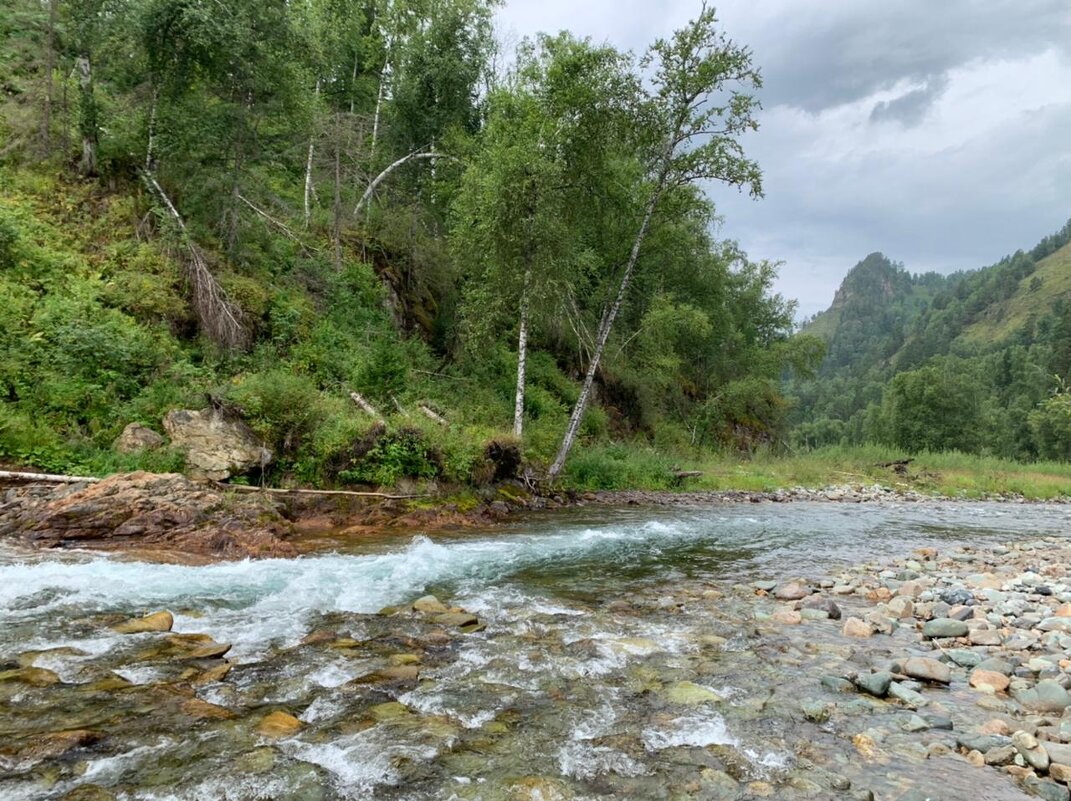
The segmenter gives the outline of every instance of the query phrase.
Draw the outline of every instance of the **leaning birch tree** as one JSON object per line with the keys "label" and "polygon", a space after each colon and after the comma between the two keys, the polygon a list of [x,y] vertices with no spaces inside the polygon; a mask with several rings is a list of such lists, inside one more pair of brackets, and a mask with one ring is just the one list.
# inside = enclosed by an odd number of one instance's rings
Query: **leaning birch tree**
{"label": "leaning birch tree", "polygon": [[660,201],[673,190],[702,181],[716,181],[748,190],[754,196],[761,197],[761,172],[756,162],[747,158],[739,141],[741,135],[758,127],[755,114],[760,104],[750,92],[761,87],[761,78],[748,49],[737,45],[718,29],[715,10],[704,5],[697,17],[667,39],[655,41],[640,66],[651,69],[651,76],[642,93],[638,107],[645,144],[640,153],[644,161],[644,191],[646,199],[626,262],[603,312],[582,387],[548,477],[553,479],[560,473],[574,444],[592,393],[593,384],[614,323],[624,303]]}
{"label": "leaning birch tree", "polygon": [[517,370],[513,409],[513,435],[523,436],[528,353],[533,317],[543,311],[558,290],[571,282],[571,277],[587,260],[591,228],[599,223],[592,211],[591,188],[606,185],[625,118],[624,105],[633,88],[627,58],[609,47],[597,47],[566,34],[521,44],[517,67],[503,86],[490,93],[481,147],[468,166],[454,210],[455,224],[452,239],[459,261],[476,265],[474,287],[468,292],[466,317],[470,328],[477,323],[487,327],[489,309],[502,307],[517,324]]}

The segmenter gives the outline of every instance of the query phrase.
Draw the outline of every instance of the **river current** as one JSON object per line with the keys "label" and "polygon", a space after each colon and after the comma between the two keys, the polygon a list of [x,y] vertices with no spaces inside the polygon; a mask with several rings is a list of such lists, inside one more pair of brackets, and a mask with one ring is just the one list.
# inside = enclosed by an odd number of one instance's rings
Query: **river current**
{"label": "river current", "polygon": [[[922,759],[906,740],[885,764],[863,764],[843,729],[802,720],[800,697],[819,696],[823,666],[849,648],[831,626],[803,625],[790,634],[769,634],[756,627],[749,585],[756,580],[833,576],[845,565],[902,555],[922,546],[941,549],[1069,532],[1071,507],[956,502],[915,504],[763,503],[690,508],[579,509],[487,532],[377,537],[347,541],[326,537],[319,552],[298,558],[184,566],[76,552],[46,553],[0,550],[0,665],[29,664],[55,672],[62,683],[42,688],[0,682],[0,740],[24,745],[0,751],[0,799],[58,799],[88,786],[102,799],[442,799],[748,798],[772,791],[777,798],[853,797],[844,782],[892,799],[921,779],[980,799],[1024,798],[1004,776],[979,795],[964,767],[952,759]],[[179,668],[150,653],[156,634],[116,635],[110,622],[167,608],[175,615],[174,631],[204,634],[231,647],[232,671],[222,680],[187,688]],[[413,614],[379,615],[429,593],[479,616],[486,630],[441,638]],[[96,732],[93,742],[58,756],[25,744],[42,735],[76,729]],[[255,725],[272,710],[285,710],[305,723],[301,730],[278,740],[261,736]],[[388,665],[419,664],[414,681],[364,681]],[[192,715],[184,701],[194,696],[231,713],[220,718]]]}

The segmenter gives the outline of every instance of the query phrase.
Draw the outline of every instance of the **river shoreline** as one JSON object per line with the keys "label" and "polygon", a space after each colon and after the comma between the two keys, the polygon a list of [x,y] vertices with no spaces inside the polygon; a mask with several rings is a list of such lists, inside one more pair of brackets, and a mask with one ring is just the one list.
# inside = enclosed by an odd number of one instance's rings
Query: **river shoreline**
{"label": "river shoreline", "polygon": [[819,488],[793,487],[768,491],[659,491],[637,490],[586,492],[571,490],[548,490],[516,481],[461,496],[445,494],[409,498],[386,496],[243,493],[228,492],[226,485],[194,483],[177,474],[132,473],[114,475],[98,483],[41,484],[22,483],[0,488],[0,538],[37,548],[81,548],[112,551],[134,551],[150,559],[203,561],[285,556],[311,552],[343,539],[406,532],[432,533],[455,530],[493,530],[496,526],[534,519],[547,512],[592,507],[713,507],[721,505],[812,502],[847,504],[884,503],[981,502],[1066,505],[1071,499],[1031,500],[1010,492],[976,497],[936,495],[883,484],[834,486]]}

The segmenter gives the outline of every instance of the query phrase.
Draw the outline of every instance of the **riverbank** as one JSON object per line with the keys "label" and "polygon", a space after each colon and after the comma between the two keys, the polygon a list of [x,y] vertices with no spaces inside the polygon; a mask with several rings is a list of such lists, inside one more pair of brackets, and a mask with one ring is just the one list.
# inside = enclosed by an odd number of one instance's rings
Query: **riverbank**
{"label": "riverbank", "polygon": [[[783,631],[801,625],[816,648],[828,655],[827,672],[800,703],[800,713],[809,720],[831,728],[850,742],[862,760],[880,763],[888,749],[913,751],[923,758],[948,757],[1010,775],[1029,793],[1054,801],[1068,801],[1071,778],[1071,608],[1071,547],[1065,537],[961,549],[947,554],[928,548],[884,564],[859,566],[822,580],[757,582],[751,587],[760,600],[755,613],[761,625]],[[941,788],[922,788],[905,798],[941,797]],[[848,644],[838,661],[831,643]]]}
{"label": "riverbank", "polygon": [[[701,507],[746,503],[826,502],[831,503],[931,502],[938,500],[973,500],[964,493],[953,499],[914,490],[902,484],[836,485],[815,489],[796,487],[766,491],[718,490],[676,490],[578,491],[574,489],[545,490],[518,482],[461,494],[398,496],[377,493],[237,492],[224,485],[196,483],[178,474],[133,473],[112,475],[108,479],[62,483],[15,482],[0,494],[0,536],[36,548],[78,548],[132,552],[140,558],[197,561],[287,556],[329,548],[346,539],[399,531],[430,532],[458,529],[485,529],[548,511],[587,507]],[[1019,493],[986,494],[985,500],[1013,503],[1033,502]]]}

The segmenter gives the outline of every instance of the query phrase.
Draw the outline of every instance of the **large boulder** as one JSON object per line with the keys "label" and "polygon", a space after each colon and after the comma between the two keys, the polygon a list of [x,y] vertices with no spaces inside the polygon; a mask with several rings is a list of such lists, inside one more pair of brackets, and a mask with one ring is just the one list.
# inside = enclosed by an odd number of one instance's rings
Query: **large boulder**
{"label": "large boulder", "polygon": [[128,454],[157,449],[165,443],[165,439],[158,433],[140,423],[129,423],[114,443],[113,447],[118,453]]}
{"label": "large boulder", "polygon": [[245,423],[213,408],[199,411],[173,410],[164,417],[163,424],[174,445],[185,452],[188,475],[195,479],[224,480],[232,475],[245,473],[254,468],[266,466],[272,459],[272,454]]}

